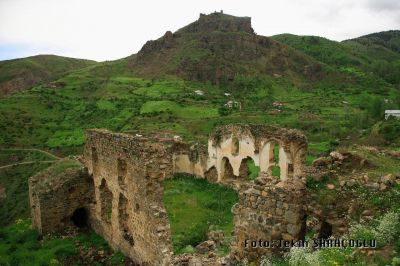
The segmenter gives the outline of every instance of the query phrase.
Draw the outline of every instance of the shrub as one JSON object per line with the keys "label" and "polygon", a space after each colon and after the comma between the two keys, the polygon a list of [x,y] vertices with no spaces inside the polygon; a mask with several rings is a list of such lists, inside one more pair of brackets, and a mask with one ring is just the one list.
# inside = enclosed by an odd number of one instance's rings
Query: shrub
{"label": "shrub", "polygon": [[396,141],[396,139],[399,139],[400,133],[400,120],[392,118],[388,120],[384,122],[383,122],[379,129],[379,134],[381,134],[385,139],[385,140],[393,142],[394,141]]}
{"label": "shrub", "polygon": [[287,260],[288,258],[289,265],[293,266],[312,265],[325,265],[320,257],[320,251],[316,251],[312,252],[312,251],[306,248],[298,247],[291,247],[290,252],[286,254]]}
{"label": "shrub", "polygon": [[399,213],[392,212],[388,212],[380,219],[379,224],[374,232],[374,234],[376,238],[378,243],[383,243],[390,244],[394,242],[398,237],[399,239],[400,231],[400,217]]}

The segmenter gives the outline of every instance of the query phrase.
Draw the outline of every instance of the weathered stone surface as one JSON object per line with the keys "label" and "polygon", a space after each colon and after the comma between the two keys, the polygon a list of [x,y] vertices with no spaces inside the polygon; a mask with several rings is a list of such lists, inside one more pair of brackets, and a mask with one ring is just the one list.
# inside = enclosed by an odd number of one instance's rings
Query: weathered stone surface
{"label": "weathered stone surface", "polygon": [[205,254],[210,252],[211,251],[215,250],[216,246],[216,243],[212,240],[209,240],[205,241],[196,246],[196,251],[201,254]]}
{"label": "weathered stone surface", "polygon": [[[232,250],[229,258],[231,265],[246,258],[250,261],[259,261],[265,253],[281,253],[276,249],[248,249],[243,246],[244,240],[301,239],[305,221],[303,206],[306,190],[301,180],[307,148],[307,141],[304,135],[297,130],[283,129],[265,126],[239,124],[219,127],[210,135],[208,146],[200,145],[189,145],[181,140],[177,141],[173,138],[112,133],[106,130],[87,130],[83,161],[85,167],[56,174],[49,174],[50,178],[32,177],[30,183],[30,193],[32,209],[33,224],[43,232],[61,228],[77,208],[84,208],[88,213],[88,224],[110,244],[114,249],[118,249],[141,265],[220,265],[221,261],[215,257],[214,248],[225,239],[221,231],[211,231],[208,235],[209,239],[196,247],[198,252],[209,254],[204,256],[198,254],[173,257],[172,250],[170,226],[163,202],[163,180],[173,177],[174,173],[183,172],[233,187],[239,194],[239,202],[232,207],[235,225]],[[263,170],[255,182],[248,182],[246,166],[250,157]],[[281,171],[280,178],[270,176],[272,166],[279,166]],[[279,161],[274,162],[273,153],[275,145],[279,145]],[[170,33],[166,33],[165,39],[173,39]]]}
{"label": "weathered stone surface", "polygon": [[208,236],[208,240],[210,240],[214,241],[216,245],[218,245],[223,242],[225,237],[223,231],[221,230],[216,230],[214,231],[209,231],[207,235]]}
{"label": "weathered stone surface", "polygon": [[284,216],[285,220],[289,222],[289,223],[296,224],[297,224],[300,218],[300,217],[299,213],[289,210],[285,212]]}
{"label": "weathered stone surface", "polygon": [[[48,233],[61,230],[66,226],[71,223],[71,218],[76,210],[81,208],[87,213],[94,200],[94,188],[93,181],[88,174],[86,169],[79,163],[70,159],[66,159],[57,163],[52,167],[34,176],[29,179],[29,193],[31,209],[32,223],[33,227],[37,228],[42,233]],[[65,166],[73,164],[74,165],[60,172]]]}

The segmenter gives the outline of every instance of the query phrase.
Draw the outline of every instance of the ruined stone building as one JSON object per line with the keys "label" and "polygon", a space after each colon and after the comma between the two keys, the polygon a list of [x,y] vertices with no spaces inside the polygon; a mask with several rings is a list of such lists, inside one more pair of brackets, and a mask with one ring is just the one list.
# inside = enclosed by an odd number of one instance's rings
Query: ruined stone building
{"label": "ruined stone building", "polygon": [[[163,180],[173,178],[175,173],[189,173],[199,178],[235,188],[239,194],[239,202],[233,206],[235,240],[232,244],[229,259],[233,262],[245,259],[258,262],[263,254],[284,252],[285,248],[261,249],[246,248],[243,243],[246,239],[285,240],[297,240],[305,238],[305,215],[304,206],[305,185],[301,180],[307,149],[307,140],[300,131],[257,125],[246,125],[236,124],[216,128],[210,135],[207,145],[193,145],[177,140],[137,135],[114,133],[106,130],[94,129],[86,131],[86,142],[83,157],[84,165],[78,169],[57,173],[43,172],[31,178],[29,184],[33,226],[43,233],[60,230],[77,215],[87,218],[86,223],[109,243],[113,248],[118,249],[141,265],[170,265],[173,260],[170,225],[163,201]],[[260,167],[260,177],[253,181],[247,179],[248,171],[247,160],[253,160],[255,165]],[[280,178],[271,177],[274,168],[279,170]]]}

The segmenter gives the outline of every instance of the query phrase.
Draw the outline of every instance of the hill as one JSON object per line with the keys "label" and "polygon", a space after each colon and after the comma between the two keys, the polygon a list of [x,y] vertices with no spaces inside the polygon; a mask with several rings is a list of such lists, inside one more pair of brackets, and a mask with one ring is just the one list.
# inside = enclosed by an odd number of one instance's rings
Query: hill
{"label": "hill", "polygon": [[[206,139],[207,134],[217,125],[238,122],[265,123],[305,130],[312,141],[327,142],[352,136],[358,138],[367,136],[373,125],[382,118],[383,109],[397,109],[400,102],[399,90],[367,68],[375,59],[372,55],[359,52],[345,43],[339,43],[316,37],[301,37],[290,35],[270,38],[256,35],[251,26],[250,18],[240,18],[218,13],[207,15],[201,15],[199,19],[174,33],[168,32],[158,40],[147,42],[137,54],[115,61],[92,64],[88,66],[62,74],[52,82],[39,85],[28,91],[17,93],[0,101],[0,128],[4,134],[0,135],[0,146],[34,146],[61,150],[67,153],[80,148],[84,142],[84,129],[102,127],[117,131],[167,131],[193,140]],[[5,72],[23,72],[23,68],[19,68],[17,59],[13,67],[3,66]],[[236,106],[229,106],[229,101],[236,102]]]}
{"label": "hill", "polygon": [[57,79],[67,72],[73,70],[85,67],[94,63],[93,61],[63,57],[52,55],[39,55],[25,58],[2,61],[0,61],[0,97],[19,91],[28,89],[43,82],[48,82]]}
{"label": "hill", "polygon": [[350,67],[378,76],[388,82],[398,86],[400,82],[400,53],[397,47],[399,42],[399,31],[389,31],[363,36],[355,39],[338,42],[316,36],[298,36],[290,34],[284,34],[273,36],[271,38],[303,52],[319,61],[338,69],[343,69]]}
{"label": "hill", "polygon": [[[0,206],[2,225],[7,225],[16,219],[29,217],[27,178],[51,165],[55,166],[58,157],[82,153],[86,128],[106,128],[114,131],[144,134],[165,132],[181,136],[185,141],[206,143],[208,134],[217,126],[232,123],[262,124],[300,129],[307,135],[309,152],[306,163],[309,167],[314,159],[328,155],[334,148],[359,152],[376,166],[368,173],[351,172],[351,179],[355,174],[377,180],[389,175],[397,176],[400,172],[398,159],[395,155],[400,143],[400,120],[383,120],[384,109],[400,109],[400,93],[397,66],[400,58],[396,49],[392,49],[394,36],[382,43],[374,34],[372,47],[358,40],[338,42],[315,36],[282,35],[270,37],[257,36],[252,28],[250,18],[240,18],[218,13],[208,15],[201,15],[199,19],[174,33],[168,32],[157,40],[147,42],[138,53],[116,61],[95,63],[89,61],[52,56],[40,56],[0,62],[0,84],[8,84],[4,91],[13,93],[0,99]],[[92,265],[97,262],[87,260],[94,249],[81,249],[74,239],[46,238],[39,242],[36,231],[29,230],[29,221],[19,219],[15,225],[5,226],[0,232],[0,265],[12,260],[14,264],[39,263],[47,265],[51,258],[52,265],[64,261],[66,265],[77,264]],[[387,209],[398,211],[399,207],[395,204],[399,186],[395,190],[370,192],[351,186],[352,197],[366,199],[364,203],[380,210]],[[316,196],[326,201],[327,206],[333,206],[342,196],[335,190],[328,189],[327,185],[342,186],[336,177],[324,176],[321,181],[306,178]],[[190,198],[197,190],[201,196],[207,194],[202,187],[180,192],[184,179],[170,185],[169,205],[172,211],[182,201],[180,197]],[[173,221],[180,227],[188,225],[191,219],[186,213],[206,214],[205,209],[194,209],[195,202],[182,209],[185,213]],[[328,261],[344,264],[355,263],[352,252],[340,255],[333,249],[325,249],[330,255]],[[185,243],[180,236],[190,237],[199,229],[190,225],[190,230],[179,232],[175,240],[183,249]],[[82,246],[100,242],[97,237],[88,236],[88,243],[82,242]],[[110,260],[114,260],[102,243],[101,251]],[[124,264],[122,255],[117,253],[118,263]],[[359,235],[354,239],[362,239],[368,235]],[[362,145],[378,146],[361,149]],[[58,155],[53,157],[46,150]]]}
{"label": "hill", "polygon": [[[344,42],[356,42],[361,44],[365,46],[370,46],[371,50],[376,48],[381,49],[383,47],[396,53],[400,53],[400,30],[392,30],[388,31],[380,32],[366,35],[353,39],[351,39]],[[390,60],[390,58],[386,59]]]}
{"label": "hill", "polygon": [[237,75],[253,76],[258,75],[278,75],[293,76],[293,79],[303,79],[314,80],[320,78],[323,74],[320,64],[306,55],[279,43],[267,37],[256,35],[251,26],[251,19],[247,17],[236,17],[220,13],[213,13],[209,15],[201,14],[199,19],[174,33],[169,31],[162,37],[154,41],[148,41],[137,54],[129,58],[130,67],[134,70],[137,75],[148,77],[161,76],[167,74],[177,76],[184,79],[203,81],[209,81],[218,85],[234,80]]}

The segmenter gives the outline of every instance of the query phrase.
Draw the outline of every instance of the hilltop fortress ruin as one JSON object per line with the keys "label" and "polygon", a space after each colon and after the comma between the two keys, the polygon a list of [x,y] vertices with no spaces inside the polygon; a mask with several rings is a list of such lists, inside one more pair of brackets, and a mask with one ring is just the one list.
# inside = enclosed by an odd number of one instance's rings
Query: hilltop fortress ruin
{"label": "hilltop fortress ruin", "polygon": [[[29,188],[33,226],[43,234],[60,230],[71,222],[85,222],[107,241],[114,249],[118,249],[141,265],[187,265],[172,253],[170,225],[163,201],[163,180],[173,178],[175,173],[187,173],[199,178],[204,178],[211,182],[233,187],[239,193],[239,202],[232,207],[234,218],[234,238],[229,259],[233,264],[246,258],[249,261],[258,261],[267,253],[282,253],[286,249],[279,247],[269,249],[244,247],[244,240],[301,240],[305,237],[306,218],[304,198],[306,191],[302,178],[307,148],[307,139],[300,131],[267,126],[234,124],[216,128],[210,135],[207,146],[198,144],[191,145],[177,139],[115,133],[106,130],[94,129],[86,131],[86,142],[83,157],[83,166],[79,169],[60,173],[56,176],[46,175],[46,171],[29,179]],[[254,182],[247,179],[248,172],[246,160],[253,160],[260,169],[260,176]],[[272,177],[271,168],[280,167],[280,177]],[[274,154],[275,146],[279,146],[279,161]],[[200,265],[220,265],[204,263]]]}

